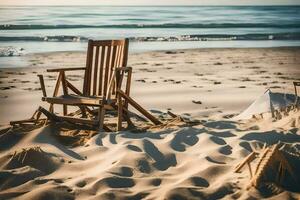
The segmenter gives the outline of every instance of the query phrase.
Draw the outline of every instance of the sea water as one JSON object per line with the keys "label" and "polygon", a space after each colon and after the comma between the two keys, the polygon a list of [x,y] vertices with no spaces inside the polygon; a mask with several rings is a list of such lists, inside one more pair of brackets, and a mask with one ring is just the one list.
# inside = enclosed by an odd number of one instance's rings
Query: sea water
{"label": "sea water", "polygon": [[0,67],[2,67],[3,57],[12,56],[22,56],[23,54],[44,52],[63,51],[85,51],[88,39],[115,39],[128,37],[131,41],[130,46],[130,52],[192,48],[215,48],[232,47],[236,48],[259,47],[300,46],[300,6],[6,6],[0,8]]}

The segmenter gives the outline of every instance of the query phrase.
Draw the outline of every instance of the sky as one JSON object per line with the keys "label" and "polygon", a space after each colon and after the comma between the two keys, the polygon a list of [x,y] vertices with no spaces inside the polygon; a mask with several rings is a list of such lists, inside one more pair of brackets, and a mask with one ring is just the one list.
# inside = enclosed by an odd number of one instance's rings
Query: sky
{"label": "sky", "polygon": [[300,5],[300,0],[0,0],[0,5]]}

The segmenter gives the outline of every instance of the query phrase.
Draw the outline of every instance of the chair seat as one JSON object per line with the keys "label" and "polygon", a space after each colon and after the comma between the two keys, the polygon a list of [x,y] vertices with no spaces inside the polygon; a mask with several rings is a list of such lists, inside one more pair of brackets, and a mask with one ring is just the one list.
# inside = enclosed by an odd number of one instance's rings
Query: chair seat
{"label": "chair seat", "polygon": [[[55,97],[43,97],[42,99],[43,101],[47,101],[49,103],[56,104],[75,105],[83,105],[98,106],[103,104],[103,96],[82,96],[70,94],[68,95],[63,95]],[[117,99],[111,99],[108,101],[113,102],[117,101],[115,100]]]}

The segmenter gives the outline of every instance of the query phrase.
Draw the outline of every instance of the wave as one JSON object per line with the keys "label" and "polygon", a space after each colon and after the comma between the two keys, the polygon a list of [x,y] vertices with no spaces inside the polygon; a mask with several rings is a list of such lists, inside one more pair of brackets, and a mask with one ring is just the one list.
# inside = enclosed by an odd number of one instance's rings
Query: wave
{"label": "wave", "polygon": [[192,24],[184,23],[167,23],[163,24],[125,24],[103,25],[83,25],[79,24],[71,25],[28,25],[30,24],[24,25],[4,24],[0,25],[0,30],[18,30],[39,29],[72,29],[77,28],[75,29],[88,28],[280,28],[285,29],[296,28],[300,28],[300,23],[281,24],[279,23],[196,23]]}
{"label": "wave", "polygon": [[86,41],[89,39],[85,37],[73,36],[61,35],[63,36],[19,36],[21,37],[15,36],[17,37],[11,36],[0,36],[0,41],[7,41],[5,42],[12,41],[37,41],[54,42],[75,42]]}
{"label": "wave", "polygon": [[24,54],[24,49],[22,48],[20,48],[8,46],[6,47],[0,47],[0,57],[7,57],[16,56],[20,56]]}
{"label": "wave", "polygon": [[[132,41],[217,41],[240,40],[300,40],[300,32],[295,32],[291,33],[280,33],[272,34],[274,33],[252,34],[208,34],[186,35],[177,36],[155,37],[134,37],[128,38]],[[43,42],[41,41],[48,42],[83,42],[88,40],[90,38],[77,36],[62,35],[57,36],[45,36],[41,37],[37,36],[20,37],[0,36],[0,42],[3,41],[7,42],[14,41],[38,41]]]}

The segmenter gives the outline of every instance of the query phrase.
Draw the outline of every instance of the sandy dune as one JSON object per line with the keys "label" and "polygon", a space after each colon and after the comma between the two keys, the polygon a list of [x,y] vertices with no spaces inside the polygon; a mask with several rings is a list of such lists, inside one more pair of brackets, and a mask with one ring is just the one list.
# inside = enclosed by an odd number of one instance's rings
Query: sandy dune
{"label": "sandy dune", "polygon": [[249,182],[249,173],[247,169],[240,173],[234,173],[234,167],[252,151],[261,149],[265,143],[269,145],[279,142],[292,143],[293,148],[298,149],[298,156],[295,162],[300,163],[300,138],[298,129],[300,121],[299,116],[299,111],[293,110],[288,115],[277,121],[272,123],[270,119],[260,119],[241,122],[235,122],[227,120],[202,120],[197,125],[191,126],[175,123],[168,128],[153,127],[142,133],[136,133],[128,131],[117,133],[102,133],[94,135],[83,144],[74,146],[75,141],[70,141],[71,137],[62,133],[67,131],[66,125],[48,125],[34,130],[29,126],[8,131],[0,135],[1,152],[0,157],[0,172],[1,180],[0,195],[1,199],[8,199],[14,197],[18,199],[140,199],[190,199],[247,198],[259,199],[263,197],[274,197],[281,199],[299,198],[300,187],[287,191],[275,187],[269,191],[260,192],[253,188],[248,190]]}

